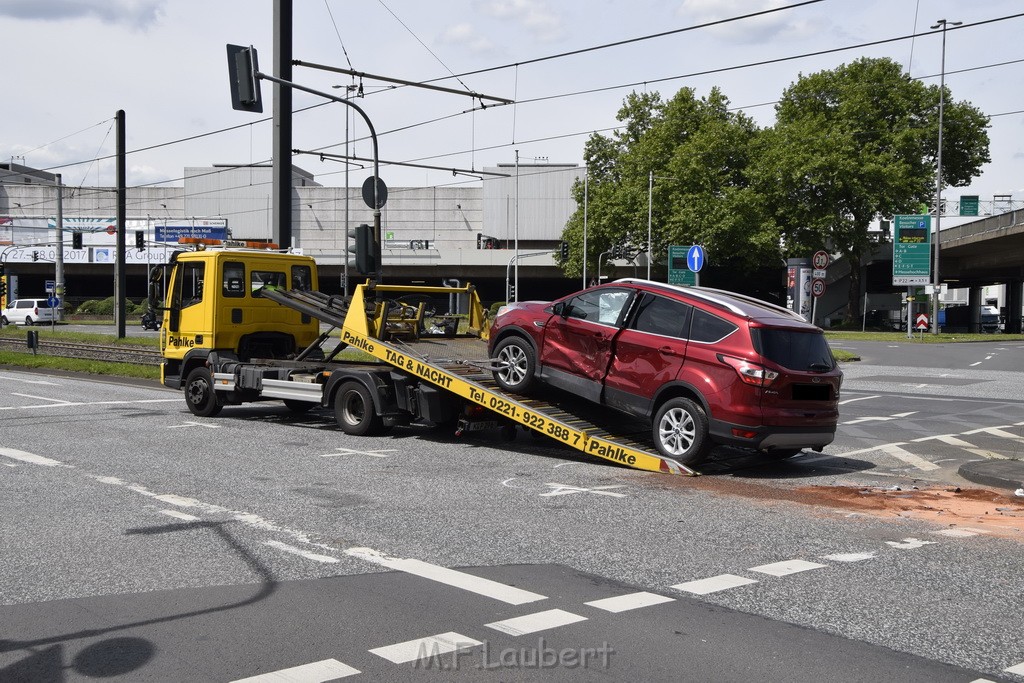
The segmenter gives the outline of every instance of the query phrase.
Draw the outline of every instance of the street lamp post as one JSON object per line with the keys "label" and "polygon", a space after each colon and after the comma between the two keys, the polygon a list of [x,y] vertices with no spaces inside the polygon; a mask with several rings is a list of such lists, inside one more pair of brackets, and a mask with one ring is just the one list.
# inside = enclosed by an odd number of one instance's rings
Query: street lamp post
{"label": "street lamp post", "polygon": [[651,274],[651,263],[653,259],[652,248],[652,215],[653,193],[653,179],[666,180],[673,180],[678,181],[680,178],[664,176],[654,176],[653,171],[649,171],[649,191],[648,214],[647,258],[647,279],[650,280]]}
{"label": "street lamp post", "polygon": [[944,81],[946,32],[948,26],[959,26],[963,22],[952,22],[941,18],[931,29],[941,28],[942,32],[941,66],[940,71],[940,91],[936,178],[935,215],[935,242],[932,305],[932,334],[938,334],[939,330],[938,318],[939,306],[940,278],[939,272],[940,254],[942,171],[943,128],[944,118]]}

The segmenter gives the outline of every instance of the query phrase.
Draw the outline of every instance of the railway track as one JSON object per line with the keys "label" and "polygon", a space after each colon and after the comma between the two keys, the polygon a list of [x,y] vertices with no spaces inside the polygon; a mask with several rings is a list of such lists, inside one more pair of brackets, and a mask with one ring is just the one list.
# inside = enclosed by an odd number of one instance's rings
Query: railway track
{"label": "railway track", "polygon": [[[40,337],[36,351],[37,355],[46,355],[53,356],[157,366],[162,361],[159,351],[153,348],[113,345],[104,345],[53,340]],[[25,338],[0,337],[0,349],[10,351],[29,352]]]}

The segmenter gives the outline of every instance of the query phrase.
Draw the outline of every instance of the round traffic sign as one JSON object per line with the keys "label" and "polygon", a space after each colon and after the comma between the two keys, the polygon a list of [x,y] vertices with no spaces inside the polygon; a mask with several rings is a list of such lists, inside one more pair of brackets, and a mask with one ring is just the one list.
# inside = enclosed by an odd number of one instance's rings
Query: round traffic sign
{"label": "round traffic sign", "polygon": [[376,205],[375,207],[374,184],[374,176],[367,177],[362,186],[362,197],[366,205],[372,209],[379,209],[383,207],[387,201],[388,189],[382,178],[376,178]]}
{"label": "round traffic sign", "polygon": [[117,231],[116,225],[108,225],[106,229],[106,233],[109,235],[115,235]]}
{"label": "round traffic sign", "polygon": [[819,297],[823,295],[826,289],[825,281],[821,279],[813,279],[811,286],[811,292],[814,297]]}
{"label": "round traffic sign", "polygon": [[814,268],[820,270],[828,267],[830,259],[829,254],[823,250],[819,250],[814,253],[812,260],[812,264]]}

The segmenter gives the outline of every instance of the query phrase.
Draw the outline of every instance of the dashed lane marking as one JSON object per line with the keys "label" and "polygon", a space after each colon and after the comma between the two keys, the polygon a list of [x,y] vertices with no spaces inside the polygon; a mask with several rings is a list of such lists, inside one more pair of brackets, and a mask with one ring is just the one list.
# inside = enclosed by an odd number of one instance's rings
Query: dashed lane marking
{"label": "dashed lane marking", "polygon": [[173,518],[185,521],[200,521],[200,518],[195,516],[184,513],[174,510],[159,510],[159,513]]}
{"label": "dashed lane marking", "polygon": [[369,652],[394,663],[399,664],[430,658],[479,646],[484,643],[455,632],[448,632],[436,635],[372,649]]}
{"label": "dashed lane marking", "polygon": [[231,683],[320,683],[359,674],[360,671],[334,659],[328,659],[320,661],[236,680]]}
{"label": "dashed lane marking", "polygon": [[288,553],[292,554],[314,561],[324,563],[336,563],[340,562],[337,558],[325,555],[310,552],[294,546],[289,545],[279,541],[273,540],[269,541],[264,541],[264,544],[278,549]]}
{"label": "dashed lane marking", "polygon": [[15,410],[40,409],[62,407],[60,408],[73,407],[111,405],[126,405],[160,403],[179,402],[181,398],[171,399],[156,399],[130,400],[105,401],[87,402],[67,402],[46,398],[47,403],[15,406],[1,406],[0,410],[6,411]]}
{"label": "dashed lane marking", "polygon": [[892,547],[900,549],[916,549],[928,545],[938,543],[935,541],[930,541],[913,538],[907,538],[900,541],[885,541],[886,544]]}
{"label": "dashed lane marking", "polygon": [[865,560],[874,559],[877,555],[877,551],[865,551],[867,552],[846,553],[842,553],[824,556],[823,559],[838,562],[846,562],[846,563],[863,561]]}
{"label": "dashed lane marking", "polygon": [[723,574],[716,576],[687,582],[670,586],[674,589],[698,595],[704,595],[749,584],[758,583],[756,579],[747,578],[731,574]]}
{"label": "dashed lane marking", "polygon": [[15,449],[0,447],[0,455],[22,462],[29,464],[52,467],[59,466],[63,463],[59,461],[31,453]]}
{"label": "dashed lane marking", "polygon": [[584,603],[589,606],[610,612],[617,613],[674,601],[674,598],[643,591],[624,595],[601,599]]}
{"label": "dashed lane marking", "polygon": [[587,620],[587,618],[561,609],[554,609],[485,624],[485,626],[514,636],[518,636],[547,630]]}
{"label": "dashed lane marking", "polygon": [[826,567],[827,565],[797,559],[791,560],[783,561],[752,567],[748,570],[756,572],[778,577],[786,576],[792,574]]}
{"label": "dashed lane marking", "polygon": [[370,548],[351,548],[344,551],[347,555],[368,561],[394,570],[401,571],[514,605],[519,605],[546,599],[545,596],[477,576],[414,559],[408,559],[392,557]]}

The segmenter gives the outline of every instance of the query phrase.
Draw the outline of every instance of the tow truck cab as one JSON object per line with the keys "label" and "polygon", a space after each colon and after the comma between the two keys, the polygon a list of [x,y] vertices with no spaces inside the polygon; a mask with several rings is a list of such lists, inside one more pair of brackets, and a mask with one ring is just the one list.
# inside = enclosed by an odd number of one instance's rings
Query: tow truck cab
{"label": "tow truck cab", "polygon": [[160,339],[162,357],[161,382],[170,388],[181,389],[183,381],[194,368],[206,365],[213,353],[218,360],[237,360],[246,362],[254,358],[290,358],[319,338],[319,322],[307,314],[281,306],[261,294],[265,288],[316,290],[318,285],[315,261],[311,257],[263,250],[233,249],[202,249],[175,252],[166,266],[154,269],[151,275],[149,298],[151,307],[164,313]]}

